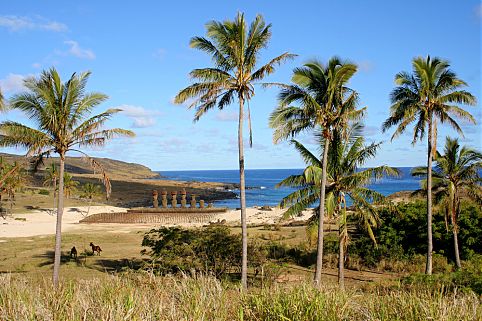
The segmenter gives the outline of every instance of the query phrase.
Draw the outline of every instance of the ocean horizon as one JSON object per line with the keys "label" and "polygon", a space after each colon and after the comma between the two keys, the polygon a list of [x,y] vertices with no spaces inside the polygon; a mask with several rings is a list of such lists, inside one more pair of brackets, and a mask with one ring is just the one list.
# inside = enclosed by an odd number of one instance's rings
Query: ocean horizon
{"label": "ocean horizon", "polygon": [[[248,169],[245,171],[246,179],[246,203],[247,207],[268,205],[269,206],[277,206],[284,197],[297,189],[287,187],[275,188],[275,185],[288,176],[302,173],[303,168],[295,168],[293,169]],[[239,184],[239,170],[187,170],[165,171],[156,171],[162,178],[179,181],[215,182]],[[413,167],[397,167],[401,172],[401,176],[397,178],[393,177],[383,178],[374,182],[368,186],[386,196],[402,191],[413,191],[420,188],[420,182],[421,178],[411,176],[410,172]],[[227,199],[215,201],[215,206],[221,207],[236,208],[240,207],[239,199]],[[239,197],[239,190],[233,190],[234,191]]]}

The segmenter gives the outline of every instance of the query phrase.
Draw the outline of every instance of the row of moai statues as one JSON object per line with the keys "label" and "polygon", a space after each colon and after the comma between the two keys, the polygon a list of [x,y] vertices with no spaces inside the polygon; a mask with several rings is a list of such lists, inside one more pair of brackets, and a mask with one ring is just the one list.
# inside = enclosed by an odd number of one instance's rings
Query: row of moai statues
{"label": "row of moai statues", "polygon": [[[187,199],[186,201],[187,194],[184,188],[180,191],[181,199],[181,208],[187,208]],[[162,208],[168,208],[167,191],[163,190],[161,193],[161,204]],[[178,208],[177,195],[177,191],[173,191],[169,194],[171,194],[171,208]],[[153,203],[153,208],[159,208],[158,193],[157,189],[152,191]],[[190,205],[191,208],[196,208],[197,206],[196,194],[191,194],[191,198]],[[204,208],[205,204],[204,200],[200,199],[199,202],[199,208]],[[207,208],[212,208],[214,203],[209,203]]]}

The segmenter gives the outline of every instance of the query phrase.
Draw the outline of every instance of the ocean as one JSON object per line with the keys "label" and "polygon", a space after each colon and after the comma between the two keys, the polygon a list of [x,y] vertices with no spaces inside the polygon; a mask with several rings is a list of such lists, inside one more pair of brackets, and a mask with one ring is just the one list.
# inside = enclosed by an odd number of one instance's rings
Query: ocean
{"label": "ocean", "polygon": [[[302,173],[303,169],[248,169],[246,172],[246,202],[248,207],[265,205],[274,206],[278,205],[282,198],[296,190],[291,188],[275,188],[275,185],[288,176]],[[239,170],[192,170],[190,171],[159,171],[158,173],[163,177],[167,179],[183,181],[218,182],[227,183],[239,183]],[[373,183],[369,187],[387,196],[396,192],[408,190],[412,191],[420,188],[420,178],[415,178],[410,175],[411,167],[398,168],[401,172],[401,177],[397,178],[384,178]],[[215,201],[215,206],[221,207],[236,208],[240,207],[239,199],[228,199]],[[233,191],[239,195],[238,189]]]}

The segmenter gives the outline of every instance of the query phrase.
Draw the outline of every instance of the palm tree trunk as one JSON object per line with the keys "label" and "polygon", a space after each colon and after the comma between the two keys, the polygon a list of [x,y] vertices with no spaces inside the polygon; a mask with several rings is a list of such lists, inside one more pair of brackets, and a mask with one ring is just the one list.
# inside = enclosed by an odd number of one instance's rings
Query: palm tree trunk
{"label": "palm tree trunk", "polygon": [[317,254],[316,268],[315,275],[315,286],[321,290],[321,275],[323,259],[323,253],[324,231],[324,223],[325,201],[325,194],[327,171],[327,163],[329,144],[329,139],[325,139],[325,143],[324,147],[322,163],[322,177],[320,195],[319,218],[318,231]]}
{"label": "palm tree trunk", "polygon": [[56,179],[54,179],[53,184],[53,211],[55,210],[56,196]]}
{"label": "palm tree trunk", "polygon": [[456,218],[456,198],[454,194],[453,200],[451,206],[452,207],[451,212],[452,210],[451,216],[454,244],[454,250],[456,265],[457,269],[461,269],[461,264],[459,251],[458,238],[458,228]]}
{"label": "palm tree trunk", "polygon": [[62,219],[64,204],[63,205],[64,198],[63,200],[64,188],[64,170],[65,154],[61,153],[60,156],[59,182],[58,204],[57,213],[56,227],[55,244],[55,254],[54,261],[53,278],[54,288],[58,289],[61,252],[61,235]]}
{"label": "palm tree trunk", "polygon": [[456,228],[454,227],[453,231],[454,245],[455,257],[457,269],[461,269],[461,264],[459,251],[458,238],[458,232]]}
{"label": "palm tree trunk", "polygon": [[432,254],[433,250],[432,231],[432,158],[433,154],[432,149],[433,136],[432,129],[432,114],[430,111],[429,115],[428,126],[428,138],[427,161],[427,240],[428,244],[427,248],[426,267],[425,273],[428,275],[432,275]]}
{"label": "palm tree trunk", "polygon": [[243,131],[243,123],[244,99],[241,97],[239,97],[239,115],[238,138],[239,162],[240,186],[240,198],[241,216],[242,238],[242,255],[241,278],[242,289],[247,289],[247,253],[248,243],[247,226],[246,207],[245,184],[245,175],[244,154]]}
{"label": "palm tree trunk", "polygon": [[340,229],[339,236],[339,252],[338,277],[338,281],[340,289],[344,290],[344,260],[345,256],[344,251],[345,244],[344,240],[345,238],[343,234],[342,234]]}

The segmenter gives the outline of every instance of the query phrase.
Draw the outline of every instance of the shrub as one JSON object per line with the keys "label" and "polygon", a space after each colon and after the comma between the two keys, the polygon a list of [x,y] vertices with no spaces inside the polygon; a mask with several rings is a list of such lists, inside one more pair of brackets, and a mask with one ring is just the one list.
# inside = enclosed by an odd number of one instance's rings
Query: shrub
{"label": "shrub", "polygon": [[[417,255],[426,255],[426,204],[422,201],[397,205],[397,212],[393,213],[387,209],[380,210],[381,225],[374,232],[378,244],[378,248],[373,248],[371,239],[362,232],[363,226],[356,227],[361,230],[354,234],[348,251],[350,255],[354,254],[362,258],[365,266],[375,267],[382,261],[403,261],[408,263]],[[459,222],[459,246],[462,259],[467,260],[477,254],[482,254],[482,215],[482,211],[472,203],[463,202]],[[434,268],[442,271],[448,271],[452,268],[446,260],[452,261],[454,256],[452,232],[446,230],[443,214],[435,209],[433,217],[433,231],[434,253],[441,255],[435,257]]]}
{"label": "shrub", "polygon": [[49,191],[45,189],[41,189],[38,193],[38,194],[43,195],[49,195],[50,193]]}
{"label": "shrub", "polygon": [[[234,270],[239,271],[241,263],[241,247],[242,245],[240,235],[231,234],[227,227],[217,226],[211,226],[206,228],[194,229],[168,228],[165,227],[146,233],[142,242],[142,246],[150,247],[149,251],[143,249],[142,254],[150,255],[151,259],[148,265],[153,271],[162,274],[182,272],[201,272],[214,275],[220,277]],[[252,243],[248,245],[248,251],[249,263],[255,267],[264,264],[266,259],[266,250],[258,244]]]}

